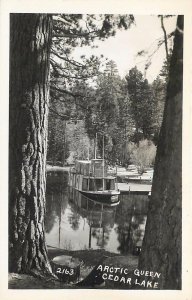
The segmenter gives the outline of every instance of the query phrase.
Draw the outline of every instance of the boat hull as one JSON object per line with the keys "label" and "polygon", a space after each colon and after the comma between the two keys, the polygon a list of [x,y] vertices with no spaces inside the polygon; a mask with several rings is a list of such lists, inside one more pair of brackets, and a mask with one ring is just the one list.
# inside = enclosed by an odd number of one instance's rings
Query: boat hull
{"label": "boat hull", "polygon": [[119,194],[121,194],[117,191],[118,192],[108,193],[99,193],[93,192],[87,191],[89,192],[83,191],[79,191],[81,194],[93,200],[100,202],[107,203],[112,204],[110,203],[115,203],[119,202]]}

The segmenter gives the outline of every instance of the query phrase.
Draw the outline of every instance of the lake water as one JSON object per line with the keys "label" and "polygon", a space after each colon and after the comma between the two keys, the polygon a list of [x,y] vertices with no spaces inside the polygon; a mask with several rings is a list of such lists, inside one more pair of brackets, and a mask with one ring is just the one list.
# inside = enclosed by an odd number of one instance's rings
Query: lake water
{"label": "lake water", "polygon": [[148,195],[119,195],[120,203],[116,206],[112,207],[95,202],[86,198],[78,192],[73,190],[68,187],[68,172],[47,172],[46,210],[45,227],[46,233],[46,239],[47,245],[63,249],[70,250],[97,249],[104,249],[111,252],[124,254],[133,253],[137,246],[141,246],[144,234],[148,205]]}

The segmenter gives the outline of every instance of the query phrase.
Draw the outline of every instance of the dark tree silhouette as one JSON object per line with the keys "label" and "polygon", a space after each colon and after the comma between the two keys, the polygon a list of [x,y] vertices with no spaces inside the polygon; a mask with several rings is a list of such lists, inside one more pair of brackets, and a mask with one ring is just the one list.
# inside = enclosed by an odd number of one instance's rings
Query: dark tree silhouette
{"label": "dark tree silhouette", "polygon": [[182,215],[181,211],[182,199],[182,112],[182,95],[183,73],[183,23],[184,17],[180,15],[177,21],[177,27],[175,35],[173,53],[170,65],[169,80],[163,121],[158,144],[151,198],[150,203],[142,252],[140,257],[139,268],[142,270],[148,270],[161,272],[161,278],[159,285],[159,289],[181,289],[181,227]]}
{"label": "dark tree silhouette", "polygon": [[50,48],[52,27],[51,16],[44,14],[11,14],[10,21],[10,103],[9,154],[9,259],[10,272],[30,272],[39,270],[50,273],[51,269],[49,264],[45,242],[44,224],[45,206],[45,177],[47,138],[47,126],[48,110],[49,90],[48,86],[49,78],[49,66]]}

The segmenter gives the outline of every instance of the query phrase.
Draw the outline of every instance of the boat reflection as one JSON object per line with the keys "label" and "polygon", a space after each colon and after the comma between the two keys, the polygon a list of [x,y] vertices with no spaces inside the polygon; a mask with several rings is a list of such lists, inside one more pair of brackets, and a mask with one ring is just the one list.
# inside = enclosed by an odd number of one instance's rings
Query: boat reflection
{"label": "boat reflection", "polygon": [[84,218],[86,218],[89,226],[89,238],[88,249],[92,248],[92,244],[91,241],[93,236],[97,241],[97,245],[101,248],[105,247],[109,238],[110,231],[114,227],[115,221],[116,207],[120,202],[120,201],[111,204],[107,204],[103,202],[98,202],[94,200],[88,198],[73,188],[69,187],[68,192],[69,190],[69,203],[77,209],[80,215]]}
{"label": "boat reflection", "polygon": [[89,199],[76,190],[68,186],[68,173],[64,172],[50,172],[47,176],[46,209],[46,217],[45,222],[46,238],[47,244],[53,247],[57,247],[68,250],[99,249],[104,249],[111,252],[123,254],[139,254],[141,247],[144,234],[148,207],[148,195],[120,195],[118,203],[108,204]]}

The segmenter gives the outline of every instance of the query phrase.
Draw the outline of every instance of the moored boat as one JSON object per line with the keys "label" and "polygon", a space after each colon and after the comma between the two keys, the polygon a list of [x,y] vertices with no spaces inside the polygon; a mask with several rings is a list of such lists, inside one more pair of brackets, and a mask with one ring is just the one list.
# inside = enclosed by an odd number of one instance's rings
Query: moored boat
{"label": "moored boat", "polygon": [[107,167],[105,164],[104,159],[93,159],[89,160],[77,160],[74,167],[70,169],[69,174],[69,185],[90,199],[102,202],[111,203],[119,202],[118,198],[120,191],[118,190],[117,181],[116,177],[107,174]]}

